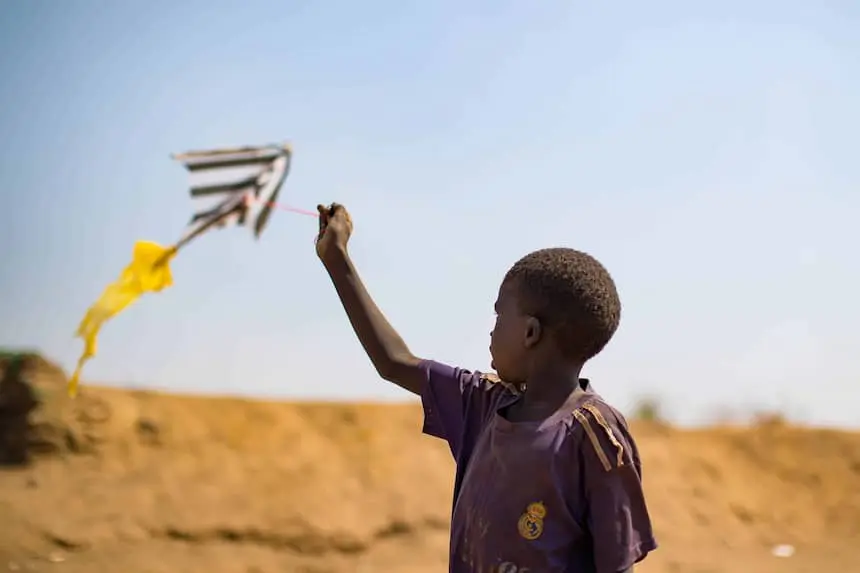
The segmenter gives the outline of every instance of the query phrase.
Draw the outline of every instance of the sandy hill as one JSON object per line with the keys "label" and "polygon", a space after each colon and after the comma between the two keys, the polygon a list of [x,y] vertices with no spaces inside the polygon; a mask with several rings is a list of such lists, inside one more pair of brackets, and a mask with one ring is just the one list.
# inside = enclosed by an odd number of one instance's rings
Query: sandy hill
{"label": "sandy hill", "polygon": [[[37,356],[28,356],[22,368],[27,385],[15,385],[8,376],[0,384],[0,506],[0,571],[126,572],[420,572],[445,572],[452,465],[446,446],[420,434],[421,411],[414,405],[275,403],[233,399],[208,399],[86,387],[75,402],[65,397],[63,373]],[[683,431],[655,424],[634,424],[643,454],[646,484],[662,547],[640,569],[646,572],[860,571],[860,435],[771,424],[754,427]],[[775,544],[793,544],[796,553],[787,559],[770,555]]]}

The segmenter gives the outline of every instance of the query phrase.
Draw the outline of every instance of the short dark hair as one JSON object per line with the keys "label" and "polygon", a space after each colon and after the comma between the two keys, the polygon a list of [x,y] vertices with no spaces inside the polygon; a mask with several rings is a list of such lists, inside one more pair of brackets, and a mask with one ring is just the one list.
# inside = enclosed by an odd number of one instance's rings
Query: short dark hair
{"label": "short dark hair", "polygon": [[522,311],[539,319],[543,324],[556,332],[562,354],[568,359],[586,361],[598,354],[610,340],[616,331],[620,322],[621,304],[614,281],[604,266],[593,257],[583,252],[568,248],[547,248],[530,253],[515,263],[506,274],[504,281],[516,281]]}

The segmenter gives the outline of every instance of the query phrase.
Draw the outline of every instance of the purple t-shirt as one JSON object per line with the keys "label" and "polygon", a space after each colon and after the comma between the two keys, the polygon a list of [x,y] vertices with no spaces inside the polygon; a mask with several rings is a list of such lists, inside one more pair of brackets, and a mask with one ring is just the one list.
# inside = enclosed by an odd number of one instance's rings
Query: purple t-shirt
{"label": "purple t-shirt", "polygon": [[429,361],[421,363],[427,377],[422,396],[425,417],[424,432],[447,441],[457,463],[450,543],[450,573],[617,573],[627,569],[657,548],[642,491],[640,456],[623,416],[599,397],[585,380],[560,411],[543,422],[510,423],[498,411],[517,401],[517,394],[488,376]]}

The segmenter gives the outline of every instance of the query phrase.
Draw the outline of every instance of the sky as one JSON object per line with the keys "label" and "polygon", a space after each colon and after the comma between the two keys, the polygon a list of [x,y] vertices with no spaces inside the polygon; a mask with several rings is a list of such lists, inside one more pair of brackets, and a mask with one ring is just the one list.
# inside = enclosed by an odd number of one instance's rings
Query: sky
{"label": "sky", "polygon": [[[129,261],[135,240],[174,241],[191,216],[187,173],[169,154],[197,149],[291,141],[295,157],[282,199],[301,209],[335,201],[345,204],[356,222],[350,251],[372,295],[417,355],[475,369],[487,369],[494,300],[503,274],[516,259],[537,248],[568,245],[596,255],[614,275],[624,307],[617,337],[584,371],[605,398],[627,411],[642,397],[656,397],[672,420],[692,424],[776,409],[801,422],[860,427],[859,247],[860,183],[860,5],[850,1],[594,2],[485,0],[431,2],[222,0],[119,2],[33,0],[0,3],[0,245],[0,345],[38,348],[71,371],[82,346],[73,332],[88,306]],[[227,229],[206,235],[175,259],[173,288],[141,300],[103,328],[98,354],[83,373],[93,383],[198,393],[322,399],[401,400],[410,396],[377,377],[354,335],[314,249],[315,219],[279,211],[258,243],[247,229]]]}

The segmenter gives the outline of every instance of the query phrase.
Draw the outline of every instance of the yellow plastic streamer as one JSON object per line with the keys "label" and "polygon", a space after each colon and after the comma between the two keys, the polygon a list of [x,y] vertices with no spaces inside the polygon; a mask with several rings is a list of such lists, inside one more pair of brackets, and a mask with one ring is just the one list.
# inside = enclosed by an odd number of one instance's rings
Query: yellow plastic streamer
{"label": "yellow plastic streamer", "polygon": [[97,336],[102,325],[108,320],[123,310],[144,294],[150,292],[158,292],[173,285],[172,275],[169,265],[176,252],[176,247],[165,247],[149,241],[138,241],[134,247],[132,261],[123,271],[118,280],[106,287],[101,296],[89,309],[77,329],[76,336],[84,339],[84,349],[68,385],[69,395],[73,397],[77,394],[81,371],[84,364],[97,353]]}

